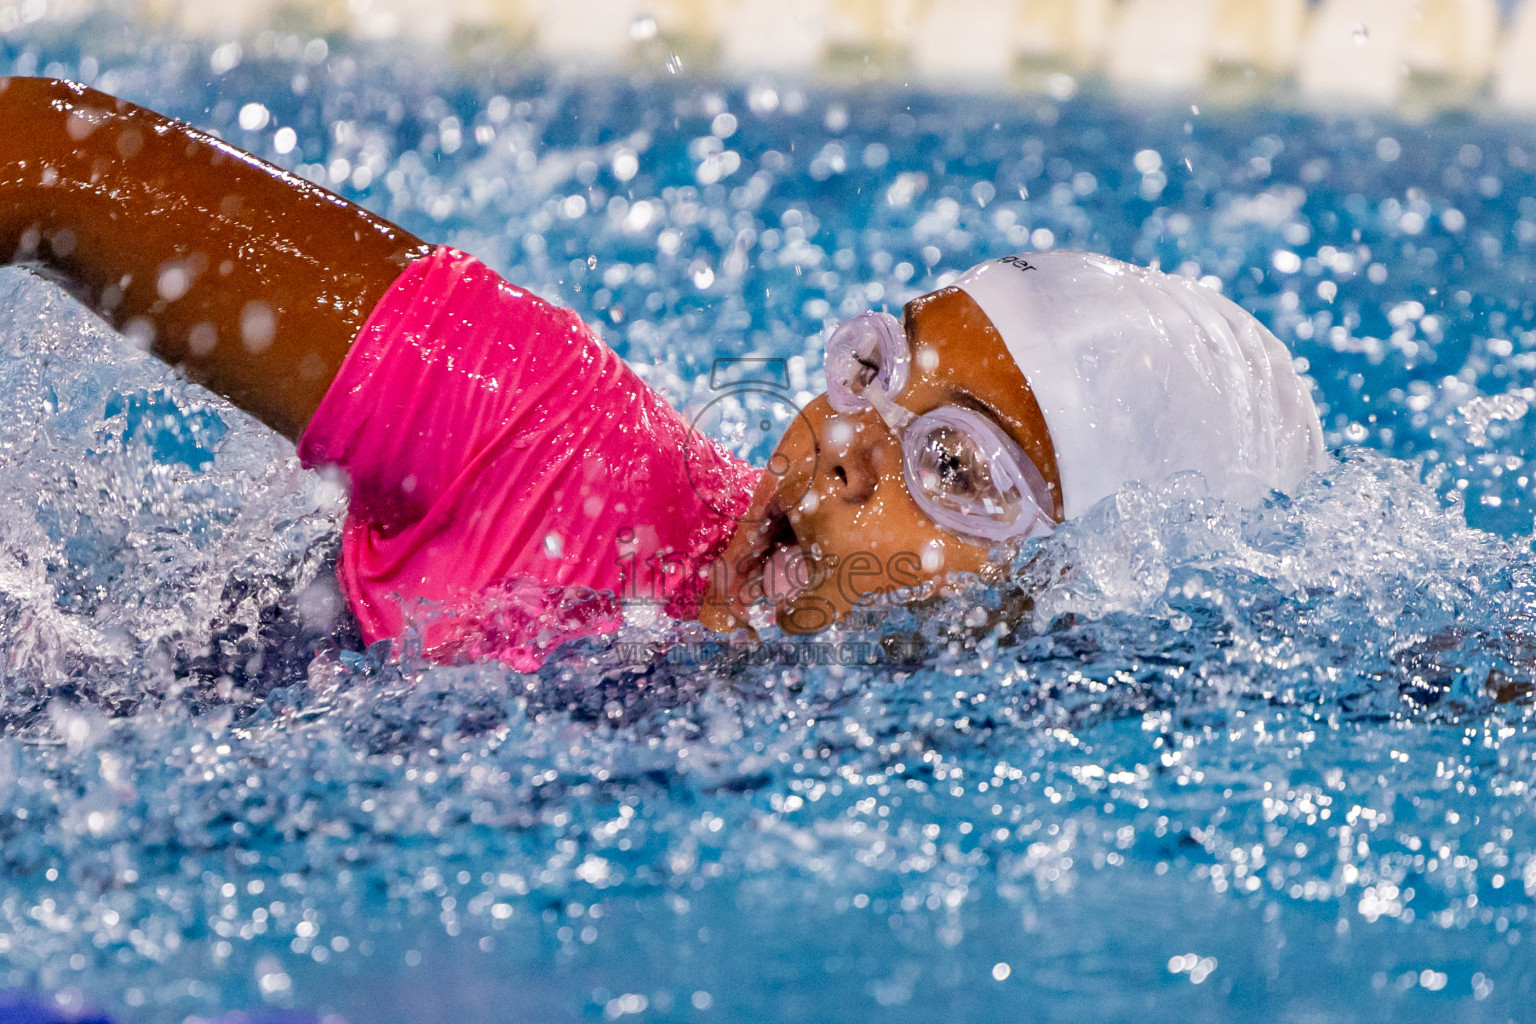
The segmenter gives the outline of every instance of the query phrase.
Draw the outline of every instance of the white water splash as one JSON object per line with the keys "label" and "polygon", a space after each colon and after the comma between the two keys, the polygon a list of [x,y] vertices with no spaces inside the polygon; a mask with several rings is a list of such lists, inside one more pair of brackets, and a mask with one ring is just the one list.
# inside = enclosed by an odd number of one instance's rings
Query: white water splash
{"label": "white water splash", "polygon": [[1487,445],[1487,429],[1496,420],[1517,421],[1523,418],[1529,410],[1530,388],[1519,392],[1480,396],[1459,407],[1457,411],[1467,422],[1469,443],[1479,447]]}

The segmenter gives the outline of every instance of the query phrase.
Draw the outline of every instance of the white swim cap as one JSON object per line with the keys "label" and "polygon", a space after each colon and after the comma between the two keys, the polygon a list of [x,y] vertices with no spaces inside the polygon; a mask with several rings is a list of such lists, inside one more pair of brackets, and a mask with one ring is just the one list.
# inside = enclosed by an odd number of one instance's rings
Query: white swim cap
{"label": "white swim cap", "polygon": [[1133,480],[1152,484],[1182,470],[1202,473],[1214,497],[1256,505],[1271,489],[1290,490],[1323,461],[1322,428],[1307,385],[1301,380],[1284,345],[1253,316],[1217,292],[1198,283],[1095,254],[1053,251],[1007,257],[975,266],[954,283],[974,299],[999,332],[1039,402],[1056,453],[1065,515],[1073,518]]}

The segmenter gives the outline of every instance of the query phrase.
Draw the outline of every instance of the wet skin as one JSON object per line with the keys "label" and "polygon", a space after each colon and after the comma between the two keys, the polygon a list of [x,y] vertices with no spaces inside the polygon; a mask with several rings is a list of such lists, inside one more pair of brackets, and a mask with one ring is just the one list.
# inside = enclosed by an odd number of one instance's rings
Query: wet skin
{"label": "wet skin", "polygon": [[[432,249],[424,241],[330,192],[182,123],[78,84],[41,78],[0,78],[0,262],[35,266],[160,358],[293,440],[300,437],[372,308],[406,266]],[[918,508],[905,488],[900,444],[874,411],[838,416],[824,396],[812,402],[779,443],[772,466],[718,567],[716,589],[699,610],[706,625],[727,630],[743,624],[754,596],[763,594],[762,566],[777,541],[797,541],[808,559],[808,587],[791,599],[771,593],[780,625],[790,632],[812,632],[844,617],[864,596],[985,568],[990,550],[940,529]],[[967,404],[992,416],[1035,462],[1051,487],[1060,520],[1059,480],[1051,442],[1035,398],[990,321],[964,292],[948,288],[908,303],[904,320],[915,358],[901,404],[919,414],[945,403]]]}
{"label": "wet skin", "polygon": [[0,262],[33,264],[156,355],[293,440],[299,438],[375,302],[413,259],[431,250],[418,238],[336,195],[186,125],[78,84],[39,78],[0,79]]}
{"label": "wet skin", "polygon": [[[824,395],[811,402],[782,438],[743,524],[726,549],[712,598],[701,610],[701,620],[712,629],[729,630],[746,625],[753,602],[773,603],[778,625],[788,633],[813,633],[844,617],[866,596],[987,569],[991,546],[966,540],[940,528],[919,508],[905,486],[901,442],[872,408],[851,416],[836,413]],[[896,401],[918,415],[944,404],[966,405],[989,416],[1016,441],[1045,477],[1054,499],[1053,518],[1062,520],[1059,474],[1047,427],[1032,391],[991,321],[964,291],[950,287],[918,298],[904,308],[904,326],[913,354],[909,383]],[[798,594],[774,593],[773,573],[763,571],[774,546],[787,542],[797,543],[806,561],[795,582],[810,584]]]}

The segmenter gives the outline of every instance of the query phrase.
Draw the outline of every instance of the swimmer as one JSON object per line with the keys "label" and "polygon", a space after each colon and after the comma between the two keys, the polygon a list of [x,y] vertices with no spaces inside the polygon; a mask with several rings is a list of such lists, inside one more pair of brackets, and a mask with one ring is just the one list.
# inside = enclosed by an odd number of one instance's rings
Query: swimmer
{"label": "swimmer", "polygon": [[1200,473],[1213,496],[1249,504],[1294,487],[1322,461],[1322,430],[1309,393],[1282,344],[1242,308],[1197,283],[1083,252],[1032,253],[988,261],[906,306],[901,319],[871,311],[842,324],[827,342],[827,390],[794,419],[763,473],[697,433],[576,317],[505,281],[464,252],[430,244],[338,196],[180,122],[71,82],[0,78],[0,260],[34,266],[147,350],[294,441],[304,465],[344,472],[351,493],[337,575],[366,640],[377,642],[418,624],[426,651],[440,660],[495,657],[527,671],[564,639],[618,629],[636,602],[728,631],[770,614],[787,633],[815,632],[845,617],[864,600],[994,569],[1010,544],[1044,535],[1135,480],[1153,484],[1177,472]]}

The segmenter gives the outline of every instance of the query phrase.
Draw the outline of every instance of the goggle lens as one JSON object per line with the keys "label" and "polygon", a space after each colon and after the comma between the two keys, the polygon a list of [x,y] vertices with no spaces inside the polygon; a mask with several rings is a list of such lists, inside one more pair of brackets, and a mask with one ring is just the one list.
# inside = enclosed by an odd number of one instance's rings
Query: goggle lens
{"label": "goggle lens", "polygon": [[825,362],[829,401],[838,412],[852,414],[869,407],[866,391],[873,387],[892,400],[906,387],[909,371],[909,350],[901,324],[895,317],[884,313],[866,312],[840,325],[828,341]]}
{"label": "goggle lens", "polygon": [[957,514],[1010,523],[1017,519],[1017,510],[1022,499],[1016,490],[1003,491],[995,480],[990,462],[975,440],[949,424],[934,425],[915,440],[915,470],[923,495]]}
{"label": "goggle lens", "polygon": [[875,406],[893,431],[901,437],[908,490],[924,513],[942,528],[963,537],[993,542],[1044,535],[1054,529],[1050,491],[1036,466],[1015,442],[983,415],[957,405],[944,406],[917,417],[894,402],[907,385],[911,352],[900,321],[886,313],[866,312],[838,326],[827,343],[825,362],[829,402],[838,413],[855,414]]}
{"label": "goggle lens", "polygon": [[904,432],[902,440],[908,490],[926,515],[941,527],[962,536],[989,541],[998,541],[1044,535],[1055,527],[1048,510],[1053,506],[1046,483],[1034,464],[1011,439],[977,412],[951,405],[919,416]]}

